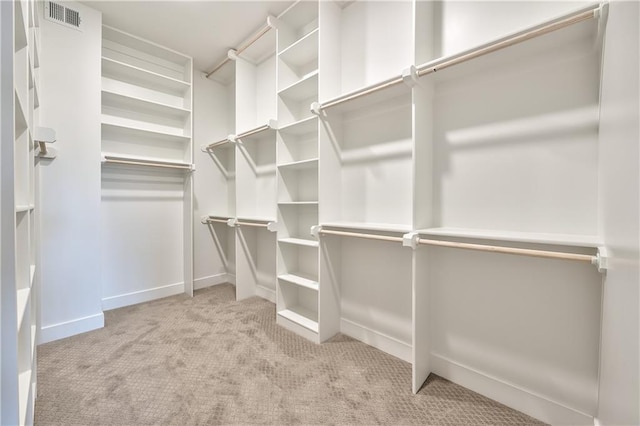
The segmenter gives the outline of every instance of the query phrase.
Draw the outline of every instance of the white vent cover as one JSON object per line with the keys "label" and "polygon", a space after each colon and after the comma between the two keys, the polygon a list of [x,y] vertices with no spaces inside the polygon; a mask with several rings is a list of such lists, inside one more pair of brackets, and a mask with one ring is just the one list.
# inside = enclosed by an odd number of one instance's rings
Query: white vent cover
{"label": "white vent cover", "polygon": [[46,19],[77,30],[81,30],[81,26],[82,20],[79,12],[73,9],[52,1],[45,1],[45,19]]}

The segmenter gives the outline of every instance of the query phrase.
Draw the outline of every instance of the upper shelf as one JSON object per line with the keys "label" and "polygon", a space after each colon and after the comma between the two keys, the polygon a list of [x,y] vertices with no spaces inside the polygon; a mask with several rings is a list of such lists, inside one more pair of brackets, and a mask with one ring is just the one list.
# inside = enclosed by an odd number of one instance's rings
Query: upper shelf
{"label": "upper shelf", "polygon": [[105,90],[102,90],[102,105],[119,109],[135,111],[140,113],[166,117],[170,119],[184,119],[188,117],[191,112],[186,109],[150,101],[143,99]]}
{"label": "upper shelf", "polygon": [[305,36],[279,53],[279,58],[290,66],[299,67],[314,61],[317,60],[318,54],[318,37],[319,31],[317,28]]}
{"label": "upper shelf", "polygon": [[278,18],[280,22],[279,28],[278,47],[280,52],[284,51],[290,46],[300,40],[313,31],[318,27],[319,6],[317,1],[300,1],[295,3],[281,14]]}
{"label": "upper shelf", "polygon": [[316,70],[306,76],[302,79],[278,92],[280,97],[298,102],[306,99],[317,98],[318,88],[318,71]]}
{"label": "upper shelf", "polygon": [[187,82],[169,77],[118,61],[104,57],[102,59],[102,75],[114,79],[151,89],[179,96],[184,96],[192,84]]}

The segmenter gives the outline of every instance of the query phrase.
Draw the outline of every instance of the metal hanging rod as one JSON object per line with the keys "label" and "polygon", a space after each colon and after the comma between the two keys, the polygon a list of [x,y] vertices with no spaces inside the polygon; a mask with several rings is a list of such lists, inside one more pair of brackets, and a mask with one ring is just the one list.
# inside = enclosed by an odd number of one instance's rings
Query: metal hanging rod
{"label": "metal hanging rod", "polygon": [[201,147],[201,151],[205,152],[214,148],[218,146],[224,145],[228,143],[232,143],[228,136],[227,138],[221,140],[210,144],[209,145],[205,145]]}
{"label": "metal hanging rod", "polygon": [[403,76],[400,76],[389,79],[367,88],[335,99],[322,104],[313,104],[312,109],[316,114],[323,110],[334,107],[343,103],[351,101],[356,99],[376,92],[396,85],[404,82]]}
{"label": "metal hanging rod", "polygon": [[444,247],[463,249],[498,253],[520,255],[536,257],[586,262],[596,264],[598,260],[597,256],[562,252],[547,251],[539,250],[516,248],[498,246],[456,242],[419,238],[415,241],[419,244]]}
{"label": "metal hanging rod", "polygon": [[422,65],[417,68],[417,76],[421,77],[479,57],[523,42],[549,33],[590,19],[599,17],[601,9],[604,5],[594,5],[585,10],[574,13],[549,24],[544,24],[536,28],[525,31],[462,54],[456,57],[448,59],[441,59],[434,62]]}
{"label": "metal hanging rod", "polygon": [[270,30],[275,27],[275,18],[268,16],[265,24],[262,28],[246,41],[237,48],[235,49],[230,49],[228,56],[209,72],[205,74],[207,79],[208,78],[220,69],[226,64],[249,47],[263,36]]}
{"label": "metal hanging rod", "polygon": [[131,165],[173,169],[182,170],[187,170],[191,171],[194,170],[193,165],[189,164],[184,164],[161,162],[150,161],[120,157],[108,156],[104,156],[102,159],[102,163],[109,164],[114,164]]}
{"label": "metal hanging rod", "polygon": [[397,237],[381,235],[363,233],[329,230],[322,229],[318,231],[319,234],[328,235],[332,235],[353,237],[365,239],[380,240],[384,241],[397,242],[403,242],[403,237]]}
{"label": "metal hanging rod", "polygon": [[222,223],[227,224],[228,220],[229,219],[222,219],[212,218],[210,217],[203,220],[203,223],[209,223],[213,222],[218,223]]}
{"label": "metal hanging rod", "polygon": [[235,224],[241,226],[263,227],[266,228],[268,227],[268,223],[258,223],[252,222],[236,221]]}
{"label": "metal hanging rod", "polygon": [[275,121],[270,119],[268,123],[264,125],[247,131],[240,134],[229,137],[230,141],[235,141],[236,139],[240,139],[245,138],[264,131],[267,130],[274,129],[276,128]]}

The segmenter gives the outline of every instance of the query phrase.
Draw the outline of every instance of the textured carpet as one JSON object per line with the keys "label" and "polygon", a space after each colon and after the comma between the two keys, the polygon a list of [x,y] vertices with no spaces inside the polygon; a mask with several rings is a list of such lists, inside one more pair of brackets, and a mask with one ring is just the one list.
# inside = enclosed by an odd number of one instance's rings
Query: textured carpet
{"label": "textured carpet", "polygon": [[106,328],[38,347],[38,381],[35,420],[37,425],[111,424],[118,425],[168,424],[408,424],[435,425],[540,424],[536,420],[433,375],[417,395],[410,393],[411,365],[341,334],[321,345],[315,345],[275,324],[274,304],[258,298],[234,302],[234,286],[222,285],[196,292],[195,297],[177,296],[106,312]]}

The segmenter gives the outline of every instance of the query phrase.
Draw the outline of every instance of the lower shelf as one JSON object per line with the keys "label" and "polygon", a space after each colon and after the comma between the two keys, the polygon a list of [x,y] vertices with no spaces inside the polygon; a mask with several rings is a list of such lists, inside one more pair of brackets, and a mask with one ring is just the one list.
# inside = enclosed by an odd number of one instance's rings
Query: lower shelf
{"label": "lower shelf", "polygon": [[278,311],[278,315],[302,326],[316,333],[318,332],[318,328],[317,313],[309,310],[302,307],[295,306],[284,310]]}
{"label": "lower shelf", "polygon": [[21,426],[26,424],[28,411],[31,404],[31,396],[32,369],[24,372],[19,375],[19,417]]}
{"label": "lower shelf", "polygon": [[297,272],[296,273],[279,275],[278,279],[297,285],[313,290],[318,291],[319,285],[317,281],[313,279],[310,275],[308,276],[303,273]]}

